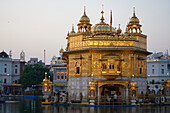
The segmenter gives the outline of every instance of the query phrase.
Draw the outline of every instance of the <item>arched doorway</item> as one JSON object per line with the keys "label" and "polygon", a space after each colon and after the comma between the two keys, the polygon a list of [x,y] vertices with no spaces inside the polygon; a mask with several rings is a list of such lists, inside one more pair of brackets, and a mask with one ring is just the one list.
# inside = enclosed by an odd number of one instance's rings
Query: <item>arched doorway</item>
{"label": "arched doorway", "polygon": [[124,95],[125,87],[121,85],[115,84],[106,84],[108,85],[104,85],[100,87],[100,95],[102,96],[106,96],[107,95],[111,96],[115,94],[118,95]]}
{"label": "arched doorway", "polygon": [[[126,92],[127,94],[126,90],[127,90],[125,86],[118,84],[106,84],[104,85],[103,85],[99,88],[100,92],[100,104],[124,104],[121,102],[124,102],[126,97]],[[115,97],[116,95],[116,99]]]}

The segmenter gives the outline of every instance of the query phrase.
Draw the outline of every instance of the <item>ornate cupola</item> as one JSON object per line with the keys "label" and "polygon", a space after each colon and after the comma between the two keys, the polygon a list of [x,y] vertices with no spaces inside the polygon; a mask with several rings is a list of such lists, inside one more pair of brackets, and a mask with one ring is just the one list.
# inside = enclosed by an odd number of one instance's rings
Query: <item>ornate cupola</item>
{"label": "ornate cupola", "polygon": [[120,25],[119,23],[119,27],[117,31],[118,36],[120,36],[120,35],[122,32],[121,28],[120,30]]}
{"label": "ornate cupola", "polygon": [[104,21],[104,19],[103,15],[104,11],[102,9],[101,14],[102,15],[100,21],[101,19],[101,22],[97,24],[94,25],[96,26],[93,26],[92,30],[92,34],[95,35],[114,35],[116,32],[114,28],[108,24],[107,25]]}
{"label": "ornate cupola", "polygon": [[91,26],[90,21],[90,20],[88,16],[86,15],[85,6],[84,9],[84,14],[80,19],[79,24],[77,24],[78,28],[78,32],[90,32],[92,24]]}
{"label": "ornate cupola", "polygon": [[132,80],[130,84],[130,96],[135,97],[137,96],[137,88],[138,88],[136,83],[134,79],[134,74],[131,76],[133,77]]}
{"label": "ornate cupola", "polygon": [[21,61],[25,61],[25,54],[23,50],[22,51],[20,54],[20,59]]}
{"label": "ornate cupola", "polygon": [[170,86],[169,73],[167,73],[167,79],[164,83],[164,92],[166,95],[170,95]]}
{"label": "ornate cupola", "polygon": [[133,15],[129,21],[128,25],[127,26],[128,33],[139,33],[143,32],[141,30],[141,26],[143,26],[139,24],[140,22],[138,18],[136,17],[135,12],[135,6],[133,10]]}

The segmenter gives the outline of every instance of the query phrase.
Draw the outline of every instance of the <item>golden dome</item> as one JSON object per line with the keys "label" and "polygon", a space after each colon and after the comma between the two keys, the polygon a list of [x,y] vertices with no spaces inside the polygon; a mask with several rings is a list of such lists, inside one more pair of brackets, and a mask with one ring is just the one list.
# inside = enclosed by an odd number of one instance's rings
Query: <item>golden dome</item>
{"label": "golden dome", "polygon": [[110,33],[108,34],[115,33],[116,32],[114,28],[112,26],[112,30],[110,30],[110,25],[105,23],[104,20],[103,13],[104,13],[102,10],[101,14],[102,12],[102,16],[100,20],[101,20],[101,22],[97,24],[96,23],[94,27],[93,25],[91,32],[92,31],[93,34],[105,34]]}
{"label": "golden dome", "polygon": [[131,87],[136,87],[136,83],[134,79],[134,74],[131,76],[133,76],[132,80],[130,84]]}
{"label": "golden dome", "polygon": [[118,34],[121,34],[122,30],[120,29],[120,25],[119,23],[119,27],[117,31]]}
{"label": "golden dome", "polygon": [[64,49],[62,47],[59,52],[64,52]]}
{"label": "golden dome", "polygon": [[25,54],[23,50],[22,51],[20,54],[22,56],[26,55]]}
{"label": "golden dome", "polygon": [[136,82],[134,81],[133,80],[130,84],[131,87],[135,87],[136,86]]}
{"label": "golden dome", "polygon": [[129,22],[129,23],[138,24],[139,24],[139,19],[135,16],[133,16],[133,18],[132,16]]}
{"label": "golden dome", "polygon": [[45,79],[44,77],[43,82],[48,81],[47,76],[47,72],[45,72]]}
{"label": "golden dome", "polygon": [[129,24],[139,24],[140,21],[139,20],[136,16],[135,13],[135,6],[134,9],[133,15],[129,21]]}
{"label": "golden dome", "polygon": [[90,19],[89,18],[86,14],[85,9],[84,10],[84,15],[81,17],[79,22],[82,23],[90,23]]}

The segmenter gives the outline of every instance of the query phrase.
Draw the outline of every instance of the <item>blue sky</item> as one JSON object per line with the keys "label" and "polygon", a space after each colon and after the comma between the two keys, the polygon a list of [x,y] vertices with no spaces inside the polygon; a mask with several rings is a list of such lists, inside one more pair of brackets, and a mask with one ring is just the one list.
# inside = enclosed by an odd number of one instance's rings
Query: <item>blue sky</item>
{"label": "blue sky", "polygon": [[77,25],[81,16],[83,15],[84,6],[86,6],[86,13],[90,19],[91,24],[94,25],[100,21],[102,5],[103,4],[105,22],[109,24],[110,14],[111,9],[113,13],[113,26],[117,28],[119,23],[124,32],[129,19],[132,15],[133,7],[136,6],[136,15],[139,19],[142,25],[142,29],[143,33],[147,35],[148,51],[155,52],[161,51],[165,52],[167,48],[170,50],[169,42],[170,42],[170,6],[170,0],[0,0],[0,51],[5,50],[3,51],[9,52],[9,50],[13,50],[13,58],[19,58],[19,54],[23,49],[25,53],[27,62],[30,57],[37,57],[43,60],[43,52],[46,48],[46,59],[47,63],[49,63],[53,55],[59,55],[59,51],[61,47],[66,48],[66,35],[71,29],[72,24],[76,25],[75,26],[75,31],[77,31]]}

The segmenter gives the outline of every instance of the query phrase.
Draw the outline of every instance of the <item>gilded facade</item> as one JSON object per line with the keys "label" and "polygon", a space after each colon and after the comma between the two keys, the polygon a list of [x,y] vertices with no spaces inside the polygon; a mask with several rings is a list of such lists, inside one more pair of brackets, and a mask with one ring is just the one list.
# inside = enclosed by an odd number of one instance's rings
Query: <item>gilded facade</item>
{"label": "gilded facade", "polygon": [[123,34],[119,24],[118,30],[112,27],[112,11],[111,16],[110,24],[105,23],[103,13],[105,12],[101,10],[101,17],[100,22],[92,27],[90,20],[85,11],[78,24],[77,23],[78,29],[76,33],[72,27],[72,31],[67,35],[67,47],[65,52],[64,50],[64,56],[67,60],[67,65],[68,87],[69,95],[74,97],[79,98],[79,94],[82,93],[84,98],[88,96],[88,87],[92,77],[95,81],[97,90],[96,95],[97,96],[105,95],[105,89],[109,90],[113,90],[114,93],[123,92],[119,95],[125,96],[129,96],[129,84],[132,78],[133,73],[138,87],[138,95],[141,91],[146,92],[146,68],[147,64],[146,63],[146,55],[150,54],[147,50],[147,35],[142,34],[141,27],[142,26],[139,21],[135,14],[135,9],[133,15],[130,20],[126,28],[126,30]]}

